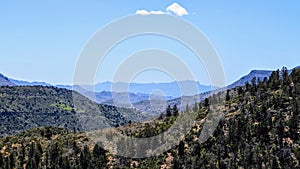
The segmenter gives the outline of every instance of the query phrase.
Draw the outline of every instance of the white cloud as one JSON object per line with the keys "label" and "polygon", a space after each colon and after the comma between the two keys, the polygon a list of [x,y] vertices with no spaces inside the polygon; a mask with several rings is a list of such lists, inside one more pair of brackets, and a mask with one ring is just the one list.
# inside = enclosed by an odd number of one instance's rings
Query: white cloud
{"label": "white cloud", "polygon": [[184,8],[177,3],[175,3],[171,4],[171,5],[167,7],[166,11],[168,12],[172,12],[178,16],[188,15],[188,13],[185,8]]}
{"label": "white cloud", "polygon": [[142,10],[138,10],[137,9],[136,14],[143,15],[148,15],[153,14],[157,15],[166,14],[165,12],[161,11],[152,11]]}
{"label": "white cloud", "polygon": [[166,8],[166,11],[160,11],[162,10],[156,11],[152,11],[142,10],[138,10],[137,9],[136,14],[141,15],[149,15],[153,14],[157,15],[168,14],[172,13],[178,16],[188,15],[188,13],[185,8],[184,8],[177,3],[174,3],[172,4]]}

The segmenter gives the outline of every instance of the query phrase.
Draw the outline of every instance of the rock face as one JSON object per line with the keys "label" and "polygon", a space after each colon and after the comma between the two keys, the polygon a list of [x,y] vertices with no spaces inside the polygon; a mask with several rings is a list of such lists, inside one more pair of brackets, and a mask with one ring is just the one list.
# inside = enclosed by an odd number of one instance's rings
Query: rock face
{"label": "rock face", "polygon": [[16,84],[13,83],[6,77],[0,73],[0,86],[13,86]]}

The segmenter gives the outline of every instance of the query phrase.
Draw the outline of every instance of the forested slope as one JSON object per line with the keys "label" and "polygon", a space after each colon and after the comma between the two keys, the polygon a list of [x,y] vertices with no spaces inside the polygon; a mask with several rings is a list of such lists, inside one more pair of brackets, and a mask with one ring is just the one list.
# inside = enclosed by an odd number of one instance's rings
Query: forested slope
{"label": "forested slope", "polygon": [[[269,79],[259,80],[254,78],[251,84],[235,88],[226,92],[216,94],[178,114],[172,109],[173,114],[162,115],[160,119],[151,122],[135,123],[117,128],[132,137],[148,137],[157,134],[171,126],[174,120],[185,113],[197,113],[197,119],[192,129],[178,145],[167,152],[150,158],[138,159],[124,158],[103,150],[97,146],[83,133],[68,133],[59,129],[52,128],[48,129],[43,128],[25,132],[11,137],[7,137],[0,140],[0,167],[5,168],[23,167],[32,168],[222,168],[299,168],[300,150],[299,129],[300,79],[300,70],[294,70],[289,76],[286,69],[273,72]],[[205,143],[200,143],[198,137],[205,122],[209,121],[205,115],[212,110],[211,108],[222,110],[224,117],[211,137]],[[150,143],[148,147],[156,149],[155,144]],[[223,94],[225,99],[221,99]]]}
{"label": "forested slope", "polygon": [[74,127],[78,132],[86,129],[82,124],[90,123],[90,128],[99,128],[115,126],[117,124],[126,124],[129,120],[134,121],[139,121],[144,119],[147,116],[131,109],[119,108],[109,105],[97,104],[78,93],[70,90],[53,87],[35,86],[0,86],[0,136],[10,135],[26,129],[45,126],[55,126],[64,128],[73,131]]}

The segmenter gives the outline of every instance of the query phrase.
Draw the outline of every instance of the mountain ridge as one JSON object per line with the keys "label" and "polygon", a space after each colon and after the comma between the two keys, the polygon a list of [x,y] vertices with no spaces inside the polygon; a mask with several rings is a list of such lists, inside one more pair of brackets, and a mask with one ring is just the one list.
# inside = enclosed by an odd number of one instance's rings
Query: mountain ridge
{"label": "mountain ridge", "polygon": [[[172,99],[167,101],[167,105],[177,105],[177,106],[180,110],[184,109],[186,105],[192,105],[197,102],[201,101],[210,96],[221,91],[224,91],[232,89],[239,86],[244,86],[246,82],[251,83],[251,81],[254,77],[259,78],[262,80],[266,77],[266,78],[270,78],[269,77],[274,70],[251,70],[248,74],[243,76],[239,79],[231,84],[225,87],[210,91],[202,93],[197,94],[192,96],[184,96]],[[160,104],[153,104],[151,105],[149,101],[142,101],[134,104],[137,108],[140,111],[148,111],[152,113],[150,114],[156,114],[163,113],[165,110],[165,106],[164,108],[160,107],[162,105]],[[288,71],[289,75],[294,69],[300,69],[300,65],[296,67],[289,70]],[[183,100],[182,102],[182,98],[184,98]]]}
{"label": "mountain ridge", "polygon": [[[215,93],[219,91],[226,90],[234,88],[238,86],[244,86],[246,82],[251,83],[251,80],[255,77],[261,80],[270,76],[273,70],[261,70],[255,69],[250,71],[247,75],[242,76],[241,78],[229,85],[225,87],[216,89],[212,89],[208,91],[198,93],[188,96],[182,96],[178,97],[166,96],[166,100],[149,99],[150,96],[144,93],[140,93],[140,91],[147,92],[147,90],[145,90],[141,87],[137,87],[137,86],[141,84],[136,83],[129,84],[135,86],[138,93],[131,92],[127,93],[118,92],[114,92],[108,91],[111,87],[112,82],[108,81],[96,84],[95,91],[100,90],[102,91],[94,93],[85,89],[80,86],[76,85],[72,86],[68,85],[57,85],[57,87],[76,90],[90,99],[99,103],[110,105],[116,104],[120,107],[131,108],[135,108],[142,112],[147,112],[151,114],[157,114],[161,113],[165,111],[165,107],[161,106],[166,104],[173,105],[178,105],[179,109],[183,109],[186,104],[192,104],[196,102],[200,101]],[[171,84],[178,87],[177,82],[165,82],[161,83],[144,83],[140,86],[155,85],[161,85],[159,84],[167,85]],[[188,81],[180,81],[181,84],[186,83],[185,86],[189,86],[190,83],[197,84],[199,88],[200,83],[192,81],[186,80]],[[119,86],[123,87],[129,85],[123,82],[118,82]],[[290,74],[292,70],[299,68],[300,66],[298,66],[287,71],[289,72]],[[131,103],[129,103],[123,99],[128,100],[128,96]],[[82,86],[91,89],[93,88],[90,86]],[[29,84],[33,84],[35,82],[29,82]],[[171,86],[166,88],[172,88]],[[160,87],[161,89],[165,87]],[[114,96],[114,101],[113,98],[113,94]],[[130,86],[129,89],[130,92]]]}
{"label": "mountain ridge", "polygon": [[9,78],[0,73],[0,86],[14,86],[15,84],[9,80]]}

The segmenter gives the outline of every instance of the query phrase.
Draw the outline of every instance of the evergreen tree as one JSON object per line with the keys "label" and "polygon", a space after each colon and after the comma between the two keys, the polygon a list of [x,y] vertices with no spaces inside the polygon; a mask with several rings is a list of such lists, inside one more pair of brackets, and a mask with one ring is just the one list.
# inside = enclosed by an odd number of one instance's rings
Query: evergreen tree
{"label": "evergreen tree", "polygon": [[282,77],[283,85],[289,85],[290,83],[290,78],[288,74],[288,69],[285,67],[283,67],[281,71]]}
{"label": "evergreen tree", "polygon": [[230,94],[229,96],[230,90],[227,90],[226,95],[226,96],[225,100],[228,101],[230,100]]}
{"label": "evergreen tree", "polygon": [[34,169],[38,168],[38,164],[36,160],[37,158],[35,156],[35,150],[36,152],[35,144],[33,141],[30,145],[30,147],[28,155],[29,156],[26,166],[27,169]]}
{"label": "evergreen tree", "polygon": [[106,155],[106,151],[101,147],[103,147],[102,143],[99,143],[95,145],[93,151],[93,163],[96,169],[97,168],[105,168],[107,163],[106,157],[105,153]]}
{"label": "evergreen tree", "polygon": [[179,111],[176,104],[173,106],[173,111],[172,109],[173,113],[173,117],[174,115],[175,117],[179,115]]}
{"label": "evergreen tree", "polygon": [[183,141],[180,141],[178,151],[179,156],[182,157],[183,157],[185,153],[184,152],[184,148],[185,150],[184,145],[185,145]]}
{"label": "evergreen tree", "polygon": [[209,100],[210,99],[206,98],[204,100],[204,107],[209,107]]}
{"label": "evergreen tree", "polygon": [[[3,166],[5,166],[4,163],[2,153],[0,151],[0,169],[2,169]],[[1,150],[3,148],[1,147],[0,147]]]}
{"label": "evergreen tree", "polygon": [[82,168],[87,169],[91,168],[91,162],[90,164],[91,157],[88,146],[86,145],[85,145],[83,150],[80,154],[80,164]]}
{"label": "evergreen tree", "polygon": [[279,81],[280,83],[279,74],[279,70],[275,71],[273,71],[269,79],[270,83],[271,86],[270,86],[272,90],[278,89]]}
{"label": "evergreen tree", "polygon": [[22,143],[21,145],[21,149],[19,155],[19,162],[20,166],[23,166],[25,159],[25,147]]}
{"label": "evergreen tree", "polygon": [[171,117],[172,115],[172,111],[170,106],[169,104],[166,110],[166,117]]}

